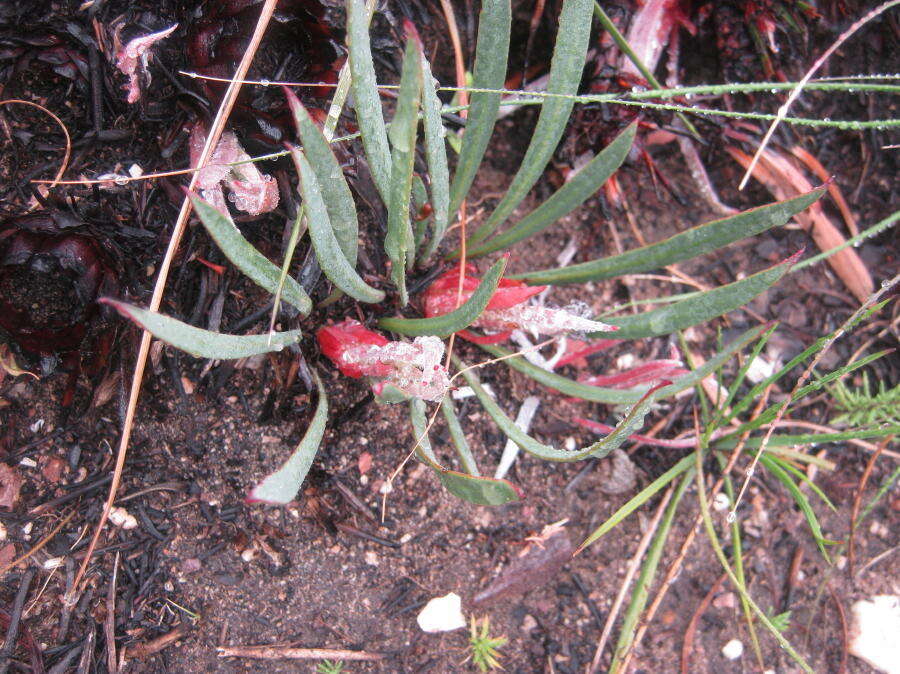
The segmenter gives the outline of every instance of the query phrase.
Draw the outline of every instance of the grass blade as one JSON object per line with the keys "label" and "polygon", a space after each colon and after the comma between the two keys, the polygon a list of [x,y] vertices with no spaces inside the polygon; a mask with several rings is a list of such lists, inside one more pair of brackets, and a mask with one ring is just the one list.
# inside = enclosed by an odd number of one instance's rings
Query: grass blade
{"label": "grass blade", "polygon": [[377,303],[382,301],[386,295],[381,291],[373,288],[365,283],[346,259],[334,234],[315,173],[302,151],[295,151],[294,156],[300,178],[300,188],[307,212],[310,236],[314,250],[323,272],[337,287],[348,295],[362,302]]}
{"label": "grass blade", "polygon": [[[565,395],[576,397],[583,400],[608,404],[634,404],[642,397],[642,392],[591,386],[577,382],[534,365],[520,356],[510,357],[512,353],[498,346],[478,345],[484,350],[496,357],[505,357],[505,363],[514,369],[532,378],[536,381]],[[733,355],[759,336],[762,330],[766,330],[768,326],[761,328],[752,328],[733,341],[700,367],[683,376],[676,378],[671,385],[658,390],[653,396],[653,400],[658,400],[695,386],[703,379],[724,365]]]}
{"label": "grass blade", "polygon": [[386,129],[375,74],[369,32],[369,19],[363,0],[347,0],[347,28],[348,56],[352,78],[351,83],[357,120],[365,152],[374,181],[384,202],[387,203],[391,179],[391,163]]}
{"label": "grass blade", "polygon": [[441,102],[437,95],[436,83],[427,60],[422,53],[421,62],[421,74],[423,85],[422,103],[425,152],[431,189],[431,203],[433,211],[432,217],[434,225],[431,239],[424,252],[424,259],[428,260],[442,240],[447,228],[449,219],[450,181],[445,139],[446,131],[441,118]]}
{"label": "grass blade", "polygon": [[[492,0],[483,3],[479,17],[473,84],[473,88],[498,90],[504,88],[510,42],[511,10],[510,0]],[[456,170],[450,189],[450,219],[454,217],[470,188],[483,157],[495,123],[501,100],[500,92],[478,92],[472,94],[468,117]]]}
{"label": "grass blade", "polygon": [[638,273],[660,268],[673,263],[717,250],[731,243],[760,233],[774,227],[784,225],[794,215],[804,210],[822,196],[826,188],[819,188],[810,192],[788,200],[745,211],[729,217],[700,225],[660,242],[617,255],[573,265],[561,269],[557,268],[519,274],[512,277],[522,279],[535,284],[562,284],[601,280],[629,273]]}
{"label": "grass blade", "polygon": [[568,0],[562,4],[559,26],[550,68],[547,91],[552,96],[544,100],[538,121],[522,163],[504,197],[488,218],[470,237],[469,243],[474,244],[487,238],[504,222],[525,197],[540,177],[552,156],[567,125],[574,102],[569,96],[577,94],[585,64],[593,11],[592,0]]}
{"label": "grass blade", "polygon": [[318,401],[315,413],[301,441],[293,453],[278,470],[270,474],[251,490],[247,498],[247,503],[260,502],[271,504],[284,505],[296,497],[314,459],[322,440],[326,426],[328,413],[328,405],[327,396],[318,373],[312,370],[318,391]]}
{"label": "grass blade", "polygon": [[[236,267],[256,284],[274,294],[278,292],[281,275],[281,270],[264,256],[244,238],[229,216],[202,199],[192,194],[190,197],[197,215],[204,227],[225,255]],[[282,291],[283,299],[306,315],[312,310],[312,304],[310,298],[300,285],[292,278],[287,276]]]}
{"label": "grass blade", "polygon": [[653,481],[640,492],[623,505],[585,539],[576,551],[576,553],[597,541],[625,519],[633,512],[640,507],[679,476],[689,470],[695,461],[692,453],[679,461],[671,468]]}
{"label": "grass blade", "polygon": [[652,405],[652,394],[663,386],[658,386],[646,392],[611,433],[598,441],[578,450],[562,450],[539,442],[520,429],[502,410],[489,394],[483,388],[473,370],[466,368],[457,357],[453,356],[453,361],[457,366],[485,410],[505,435],[527,452],[544,460],[563,462],[577,461],[591,457],[602,458],[618,447],[643,425],[643,420]]}
{"label": "grass blade", "polygon": [[706,291],[700,294],[645,313],[629,316],[604,318],[604,322],[620,327],[615,334],[616,338],[633,339],[666,335],[706,321],[741,307],[774,284],[788,271],[799,255],[795,255],[768,269],[738,281]]}
{"label": "grass blade", "polygon": [[192,326],[171,317],[108,298],[103,298],[99,301],[110,306],[158,339],[171,345],[196,357],[212,359],[236,359],[271,352],[280,351],[286,346],[298,342],[301,334],[300,330],[293,330],[285,332],[242,336],[217,333]]}
{"label": "grass blade", "polygon": [[[335,237],[348,262],[355,268],[357,259],[359,229],[357,213],[353,197],[340,164],[334,155],[328,142],[319,127],[313,122],[306,109],[292,91],[285,87],[285,94],[288,100],[305,154],[316,176],[322,192],[322,196]],[[291,147],[291,153],[296,165],[296,149]]]}
{"label": "grass blade", "polygon": [[415,319],[397,318],[381,318],[378,324],[380,328],[409,336],[432,335],[444,337],[464,329],[473,323],[482,313],[490,301],[505,270],[507,258],[503,257],[490,268],[468,300],[455,310],[447,314],[430,318]]}
{"label": "grass blade", "polygon": [[399,290],[401,306],[405,306],[408,300],[405,281],[406,268],[414,254],[414,242],[409,213],[418,119],[418,110],[422,92],[421,53],[412,25],[408,24],[408,36],[400,83],[396,110],[389,133],[392,149],[392,169],[388,200],[387,232],[384,242],[384,249],[391,263],[391,279]]}
{"label": "grass blade", "polygon": [[[636,131],[636,124],[632,124],[623,131],[571,180],[557,191],[553,195],[511,228],[490,240],[469,250],[468,257],[476,257],[498,250],[504,250],[515,243],[542,231],[589,199],[619,167],[625,159],[632,145]],[[531,279],[528,274],[515,276]],[[452,257],[458,257],[458,251],[453,253]],[[538,274],[545,272],[532,272]]]}

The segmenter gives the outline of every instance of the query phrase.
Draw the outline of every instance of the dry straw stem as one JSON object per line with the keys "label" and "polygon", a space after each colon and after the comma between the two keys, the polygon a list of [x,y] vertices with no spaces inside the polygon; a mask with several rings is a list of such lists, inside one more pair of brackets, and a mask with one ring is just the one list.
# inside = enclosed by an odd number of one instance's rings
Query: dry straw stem
{"label": "dry straw stem", "polygon": [[641,565],[643,557],[652,540],[670,500],[675,490],[675,486],[670,486],[662,498],[652,519],[638,544],[620,588],[603,628],[589,671],[591,674],[599,669],[603,651],[609,638],[630,586]]}
{"label": "dry straw stem", "polygon": [[[121,478],[128,446],[133,426],[136,407],[151,342],[151,333],[144,331],[139,348],[112,481],[104,508],[82,563],[76,576],[73,588],[66,601],[72,603],[81,590],[80,586],[114,502]],[[230,83],[214,120],[196,168],[201,168],[207,165],[217,144],[240,90],[240,82],[247,73],[277,4],[277,0],[266,0],[245,53],[235,73],[234,81]],[[192,209],[191,199],[185,196],[154,287],[149,310],[155,312],[159,309],[171,265]],[[189,193],[194,189],[199,173],[194,171],[188,189]]]}
{"label": "dry straw stem", "polygon": [[233,647],[219,647],[217,651],[220,658],[235,657],[269,660],[287,659],[296,660],[327,660],[354,661],[376,661],[384,659],[384,654],[364,651],[357,651],[338,649],[314,648],[298,648],[279,646],[235,646]]}
{"label": "dry straw stem", "polygon": [[891,0],[880,5],[852,24],[816,61],[793,90],[786,101],[779,109],[776,116],[766,133],[757,151],[749,165],[737,189],[743,190],[755,168],[779,123],[786,117],[791,106],[801,93],[804,87],[818,70],[844,42],[857,32],[861,27],[887,10],[899,4],[900,0]]}
{"label": "dry straw stem", "polygon": [[59,183],[67,168],[70,159],[72,146],[70,135],[67,128],[60,118],[54,113],[45,107],[36,103],[30,101],[18,99],[7,99],[0,101],[0,107],[10,104],[19,104],[33,107],[40,110],[52,118],[62,130],[66,141],[65,151],[63,160],[57,173],[53,179],[49,184],[50,189]]}

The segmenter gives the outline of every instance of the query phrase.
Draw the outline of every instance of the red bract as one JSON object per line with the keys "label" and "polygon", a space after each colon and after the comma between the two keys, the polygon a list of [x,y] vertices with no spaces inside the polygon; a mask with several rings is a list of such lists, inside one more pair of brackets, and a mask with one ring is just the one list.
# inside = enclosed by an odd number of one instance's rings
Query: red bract
{"label": "red bract", "polygon": [[386,376],[389,371],[388,365],[382,365],[382,371],[378,373],[363,371],[360,364],[356,362],[347,362],[346,355],[349,349],[363,345],[384,346],[390,341],[385,337],[366,328],[356,320],[348,319],[335,325],[321,328],[317,334],[317,339],[323,354],[331,360],[338,368],[342,374],[354,378],[360,378],[368,374],[375,374],[379,376]]}
{"label": "red bract", "polygon": [[[178,27],[177,23],[164,30],[132,39],[124,46],[120,45],[116,52],[116,67],[124,74],[129,77],[129,82],[122,87],[128,92],[127,103],[135,103],[141,97],[141,86],[140,79],[142,75],[149,82],[150,76],[148,65],[152,57],[151,49],[155,43],[167,37]],[[115,36],[118,42],[118,35]]]}
{"label": "red bract", "polygon": [[[555,336],[575,332],[613,331],[618,328],[584,317],[590,311],[586,305],[571,306],[567,309],[558,309],[526,303],[530,298],[544,291],[548,286],[529,286],[518,280],[502,279],[484,311],[471,325],[496,333],[479,337],[464,329],[458,333],[461,337],[477,343],[498,343],[508,338],[513,330],[522,330],[548,336]],[[471,296],[480,283],[480,279],[469,275],[475,270],[468,266],[462,283],[463,293],[458,297],[460,278],[458,269],[452,270],[439,277],[424,293],[424,311],[427,318],[452,312]]]}
{"label": "red bract", "polygon": [[[429,317],[441,315],[451,312],[468,299],[480,283],[481,279],[471,275],[475,270],[474,265],[468,265],[463,283],[463,291],[461,297],[457,297],[460,275],[458,267],[448,271],[431,284],[423,296],[425,315]],[[524,282],[510,279],[501,279],[495,292],[485,310],[502,310],[518,305],[545,290],[547,286],[528,286]]]}

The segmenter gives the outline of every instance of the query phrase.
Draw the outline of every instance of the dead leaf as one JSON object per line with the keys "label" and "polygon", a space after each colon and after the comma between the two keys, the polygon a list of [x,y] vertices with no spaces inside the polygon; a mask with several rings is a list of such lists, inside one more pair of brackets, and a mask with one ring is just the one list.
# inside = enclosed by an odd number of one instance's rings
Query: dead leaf
{"label": "dead leaf", "polygon": [[18,500],[21,488],[24,484],[24,480],[16,469],[9,466],[4,463],[0,463],[0,508],[5,508],[12,510]]}
{"label": "dead leaf", "polygon": [[95,408],[100,408],[112,399],[117,390],[120,379],[120,372],[114,371],[107,375],[94,390],[92,405]]}
{"label": "dead leaf", "polygon": [[563,567],[572,556],[573,549],[566,530],[560,529],[544,540],[542,546],[532,544],[525,555],[515,558],[489,586],[475,596],[474,603],[481,605],[493,602],[502,598],[519,595],[542,586],[556,578]]}
{"label": "dead leaf", "polygon": [[[798,168],[794,166],[788,158],[774,150],[766,148],[752,174],[778,199],[784,200],[812,190],[813,186]],[[874,291],[874,283],[868,270],[857,253],[851,246],[830,256],[827,261],[845,285],[860,302],[864,302]],[[827,251],[847,241],[827,216],[820,203],[813,203],[808,210],[794,216],[796,221],[809,232],[821,251]],[[729,154],[746,169],[750,165],[751,157],[738,148],[727,147]]]}
{"label": "dead leaf", "polygon": [[363,451],[359,456],[358,461],[358,467],[361,475],[364,475],[371,469],[373,460],[372,455],[368,452]]}

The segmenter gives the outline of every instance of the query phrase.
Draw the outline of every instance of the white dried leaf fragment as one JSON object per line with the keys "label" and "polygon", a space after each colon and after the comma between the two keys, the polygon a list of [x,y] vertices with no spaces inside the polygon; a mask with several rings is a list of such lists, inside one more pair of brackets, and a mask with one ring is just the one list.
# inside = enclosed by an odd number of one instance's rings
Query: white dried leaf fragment
{"label": "white dried leaf fragment", "polygon": [[138,37],[130,41],[116,53],[116,66],[124,74],[129,77],[129,83],[123,87],[128,93],[127,98],[127,103],[135,103],[141,97],[140,75],[144,74],[149,82],[150,75],[147,68],[152,56],[151,48],[154,44],[168,36],[178,27],[177,23],[166,29],[150,34]]}
{"label": "white dried leaf fragment", "polygon": [[848,650],[851,654],[863,660],[876,669],[887,674],[900,674],[900,604],[900,595],[877,595],[868,600],[857,601],[851,608],[852,615]]}
{"label": "white dried leaf fragment", "polygon": [[431,599],[417,616],[417,622],[423,631],[430,633],[451,631],[465,627],[466,623],[462,612],[460,596],[452,592],[444,596]]}
{"label": "white dried leaf fragment", "polygon": [[433,336],[415,337],[413,343],[396,341],[381,346],[368,344],[348,348],[343,357],[346,363],[357,363],[368,368],[377,368],[380,364],[388,381],[408,395],[430,401],[439,401],[450,387],[449,376],[441,361],[444,355],[445,347],[442,340]]}

